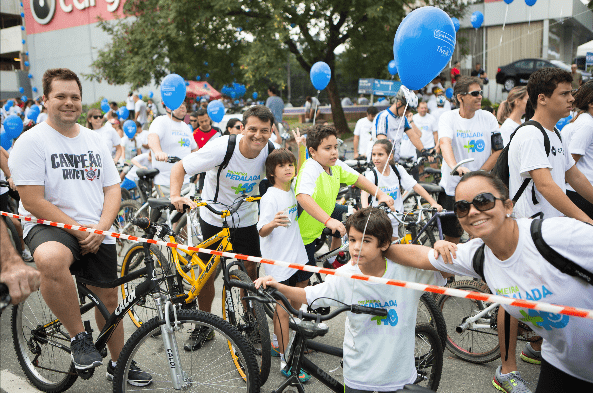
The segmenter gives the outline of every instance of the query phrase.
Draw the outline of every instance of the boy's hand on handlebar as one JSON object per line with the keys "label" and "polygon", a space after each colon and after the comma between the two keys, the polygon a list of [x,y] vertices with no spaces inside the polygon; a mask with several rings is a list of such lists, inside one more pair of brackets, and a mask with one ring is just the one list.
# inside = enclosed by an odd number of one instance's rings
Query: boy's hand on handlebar
{"label": "boy's hand on handlebar", "polygon": [[160,161],[166,161],[168,157],[168,156],[165,152],[155,153],[155,160]]}
{"label": "boy's hand on handlebar", "polygon": [[185,206],[189,206],[192,210],[193,209],[197,207],[196,203],[189,198],[187,197],[176,196],[172,196],[170,199],[172,204],[174,205],[176,210],[179,212],[183,213],[185,208]]}
{"label": "boy's hand on handlebar", "polygon": [[378,192],[377,198],[379,203],[385,203],[392,211],[396,210],[394,206],[394,200],[392,197],[385,193],[381,191]]}
{"label": "boy's hand on handlebar", "polygon": [[444,209],[443,208],[440,204],[436,203],[432,204],[431,203],[431,207],[436,209],[439,213],[440,212]]}
{"label": "boy's hand on handlebar", "polygon": [[471,172],[471,170],[465,167],[461,166],[457,168],[456,173],[460,176],[462,176],[466,174],[467,173]]}
{"label": "boy's hand on handlebar", "polygon": [[258,289],[263,286],[264,290],[268,287],[270,287],[275,288],[278,283],[272,276],[264,276],[266,277],[261,277],[255,280],[254,283],[255,288]]}
{"label": "boy's hand on handlebar", "polygon": [[345,236],[346,232],[345,225],[344,227],[343,223],[335,219],[331,218],[326,222],[326,227],[329,228],[334,234],[337,230],[339,232],[341,236]]}
{"label": "boy's hand on handlebar", "polygon": [[456,258],[457,245],[453,243],[444,240],[440,240],[434,243],[434,254],[435,258],[442,256],[444,262],[448,264],[452,264],[454,258]]}

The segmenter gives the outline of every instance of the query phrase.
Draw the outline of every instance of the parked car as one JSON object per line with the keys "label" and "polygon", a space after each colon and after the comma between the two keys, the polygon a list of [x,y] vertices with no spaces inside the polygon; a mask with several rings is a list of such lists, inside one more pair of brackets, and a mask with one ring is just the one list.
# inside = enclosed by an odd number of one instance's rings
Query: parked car
{"label": "parked car", "polygon": [[[571,72],[571,66],[561,61],[557,60],[550,60],[550,62],[556,66],[569,72]],[[592,79],[592,73],[581,70],[578,70],[581,74],[583,78],[583,83],[585,83]]]}
{"label": "parked car", "polygon": [[509,91],[516,86],[526,85],[531,74],[540,68],[551,67],[558,67],[547,60],[539,59],[535,59],[522,59],[498,68],[496,76],[496,83],[503,85],[503,91]]}

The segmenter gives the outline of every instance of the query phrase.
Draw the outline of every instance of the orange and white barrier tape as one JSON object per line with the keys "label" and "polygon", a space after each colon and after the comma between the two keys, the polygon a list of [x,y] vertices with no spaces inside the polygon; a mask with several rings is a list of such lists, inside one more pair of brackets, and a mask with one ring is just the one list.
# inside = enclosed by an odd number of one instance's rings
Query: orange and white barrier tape
{"label": "orange and white barrier tape", "polygon": [[337,276],[395,286],[403,287],[416,290],[458,297],[503,304],[529,309],[584,318],[593,319],[593,310],[584,309],[552,304],[544,302],[524,300],[495,295],[424,284],[388,279],[360,274],[354,274],[341,271],[308,265],[304,265],[272,260],[240,254],[187,246],[179,244],[144,238],[86,227],[60,223],[0,211],[1,215],[41,224],[62,228],[87,232],[138,242],[142,242],[179,249],[186,251],[198,252],[273,265],[311,272]]}

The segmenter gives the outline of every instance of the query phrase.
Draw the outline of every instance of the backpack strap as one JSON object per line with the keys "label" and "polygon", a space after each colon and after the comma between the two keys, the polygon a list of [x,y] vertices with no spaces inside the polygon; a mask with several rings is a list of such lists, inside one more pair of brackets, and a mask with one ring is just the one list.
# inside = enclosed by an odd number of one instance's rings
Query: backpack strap
{"label": "backpack strap", "polygon": [[574,262],[562,256],[548,245],[543,238],[542,233],[542,229],[543,219],[533,219],[531,225],[530,230],[533,241],[538,251],[546,260],[563,273],[580,278],[584,280],[591,285],[593,285],[593,273],[590,272]]}
{"label": "backpack strap", "polygon": [[217,171],[216,188],[215,195],[213,201],[217,202],[219,191],[219,184],[221,172],[227,167],[233,154],[236,144],[236,134],[234,134],[229,136],[229,138],[226,153],[222,162],[219,166],[218,173]]}
{"label": "backpack strap", "polygon": [[479,275],[481,279],[485,282],[484,271],[485,247],[485,243],[484,243],[480,246],[479,246],[474,255],[472,261],[472,266],[475,272]]}
{"label": "backpack strap", "polygon": [[268,141],[268,155],[271,154],[274,149],[275,151],[275,147],[273,142],[269,140]]}
{"label": "backpack strap", "polygon": [[[374,183],[377,188],[378,186],[378,174],[376,169],[375,168],[371,168],[371,170],[374,175]],[[372,195],[369,194],[368,201],[368,205],[371,206],[372,200]]]}
{"label": "backpack strap", "polygon": [[395,164],[390,164],[390,165],[392,169],[396,175],[398,177],[400,194],[404,195],[403,194],[402,186],[401,177],[400,173]]}

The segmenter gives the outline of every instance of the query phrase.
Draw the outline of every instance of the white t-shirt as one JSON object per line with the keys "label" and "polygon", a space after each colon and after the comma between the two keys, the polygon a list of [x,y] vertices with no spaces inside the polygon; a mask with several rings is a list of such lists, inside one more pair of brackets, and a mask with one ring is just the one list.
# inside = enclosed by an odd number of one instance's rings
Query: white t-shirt
{"label": "white t-shirt", "polygon": [[139,134],[137,133],[135,138],[138,140],[140,150],[141,149],[141,154],[147,153],[151,149],[147,148],[144,148],[143,145],[148,145],[148,139],[149,131],[147,130],[142,130]]}
{"label": "white t-shirt", "polygon": [[[156,118],[151,124],[149,130],[149,134],[154,134],[158,135],[160,142],[161,150],[170,157],[178,157],[182,159],[190,154],[192,150],[197,149],[197,145],[193,137],[191,129],[189,125],[182,121],[174,121],[165,114]],[[159,169],[159,174],[155,175],[154,182],[157,185],[170,186],[170,172],[174,164],[156,160],[153,151],[152,160],[152,164],[154,168]],[[188,183],[190,176],[186,175],[183,183]]]}
{"label": "white t-shirt", "polygon": [[36,123],[39,124],[43,122],[48,118],[48,114],[43,112],[38,115]]}
{"label": "white t-shirt", "polygon": [[[457,162],[469,158],[474,158],[474,161],[462,165],[472,171],[479,170],[491,155],[491,134],[499,130],[498,123],[493,114],[483,110],[478,110],[471,119],[462,118],[459,114],[459,108],[445,113],[440,117],[438,129],[439,140],[444,137],[450,138],[454,156]],[[442,178],[440,184],[445,190],[445,193],[450,196],[454,196],[455,189],[461,178],[458,176],[450,176],[451,168],[443,159],[442,168]]]}
{"label": "white t-shirt", "polygon": [[359,136],[358,149],[358,155],[367,155],[368,145],[372,142],[371,134],[371,130],[373,123],[365,116],[357,121],[354,132],[354,136]]}
{"label": "white t-shirt", "polygon": [[[518,299],[539,301],[588,309],[593,309],[593,287],[584,281],[562,273],[540,255],[533,242],[530,232],[531,219],[518,219],[519,241],[513,255],[505,261],[499,260],[488,247],[485,248],[484,273],[487,284],[493,293]],[[593,320],[503,305],[506,311],[516,318],[530,325],[536,333],[544,338],[542,349],[542,357],[553,366],[573,376],[593,383]],[[593,273],[593,226],[565,217],[557,217],[545,220],[542,227],[542,235],[547,244],[560,254]],[[466,276],[478,277],[472,266],[472,259],[476,249],[483,243],[479,238],[459,245],[453,264],[445,264],[441,258],[435,260],[432,250],[427,255],[435,268],[441,271]]]}
{"label": "white t-shirt", "polygon": [[[152,168],[152,163],[150,159],[149,158],[149,154],[147,153],[143,153],[133,157],[138,163],[150,169]],[[138,180],[138,177],[136,173],[139,168],[135,165],[134,165],[126,175],[125,178],[134,181]]]}
{"label": "white t-shirt", "polygon": [[[589,181],[593,184],[593,117],[588,113],[581,113],[573,124],[574,129],[571,137],[567,142],[569,147],[568,150],[570,154],[577,154],[582,156],[576,164],[577,168],[586,176]],[[569,189],[574,191],[572,187],[568,186]],[[564,131],[562,134],[564,139]],[[567,125],[563,130],[567,128]]]}
{"label": "white t-shirt", "polygon": [[507,118],[500,127],[500,132],[503,139],[503,143],[505,147],[508,143],[509,143],[511,134],[521,125],[516,123],[516,122],[509,118]]}
{"label": "white t-shirt", "polygon": [[21,108],[18,105],[14,104],[14,105],[10,107],[9,112],[9,116],[11,115],[15,115],[20,116],[23,112]]}
{"label": "white t-shirt", "polygon": [[[434,96],[433,94],[429,100],[428,99],[427,106],[430,113],[431,115],[438,108],[436,98],[435,94]],[[446,110],[451,110],[451,105],[449,101],[447,99],[444,104],[443,108]]]}
{"label": "white t-shirt", "polygon": [[438,126],[441,115],[451,110],[450,108],[448,109],[447,109],[443,107],[438,107],[435,109],[430,111],[430,113],[435,119],[435,131],[438,131]]}
{"label": "white t-shirt", "polygon": [[114,157],[114,153],[113,148],[114,147],[121,145],[121,139],[119,135],[115,129],[108,122],[104,126],[97,130],[92,130],[99,135],[104,144],[109,150],[112,153],[111,156]]}
{"label": "white t-shirt", "polygon": [[[336,302],[322,298],[327,297],[349,304],[356,304],[371,307],[379,307],[388,309],[388,317],[383,317],[347,312],[343,345],[344,383],[351,388],[364,390],[391,391],[399,389],[404,385],[415,381],[417,374],[414,361],[415,331],[417,308],[422,292],[391,286],[327,275],[325,283],[305,288],[308,304],[314,307],[337,306]],[[386,261],[386,270],[383,278],[401,280],[434,285],[444,285],[445,280],[439,272],[415,269]],[[361,270],[350,262],[337,270],[361,275]]]}
{"label": "white t-shirt", "polygon": [[404,133],[402,137],[400,148],[400,152],[399,156],[403,158],[413,158],[415,161],[417,158],[416,148],[411,141],[407,133]]}
{"label": "white t-shirt", "polygon": [[[0,187],[0,195],[2,195],[8,192],[9,191],[9,187]],[[5,181],[6,179],[6,175],[5,177],[4,170],[3,172],[0,168],[0,181]]]}
{"label": "white t-shirt", "polygon": [[[405,117],[397,116],[388,108],[378,113],[374,120],[373,125],[371,128],[371,137],[373,142],[377,140],[377,135],[385,135],[393,143],[394,151],[394,161],[397,162],[399,158],[400,145],[402,138],[404,132],[412,128]],[[367,159],[370,161],[373,143],[370,143],[367,149]]]}
{"label": "white t-shirt", "polygon": [[[136,156],[141,146],[141,142],[140,142],[137,134],[133,140],[129,139],[127,135],[123,135],[125,136],[121,139],[120,145],[124,148],[125,162],[130,163],[131,159]],[[124,159],[124,157],[121,158]]]}
{"label": "white t-shirt", "polygon": [[[34,127],[19,137],[10,155],[9,166],[16,185],[44,185],[44,198],[82,225],[93,225],[99,222],[103,208],[104,198],[103,188],[120,183],[120,178],[108,148],[102,143],[98,134],[79,125],[79,134],[73,138],[64,136],[44,122]],[[23,221],[24,237],[34,225],[34,223]],[[22,200],[19,205],[19,214],[28,216],[32,215],[23,207]],[[102,243],[115,244],[115,238],[106,236]]]}
{"label": "white t-shirt", "polygon": [[133,99],[133,96],[128,96],[126,100],[126,108],[130,111],[135,110],[135,103]]}
{"label": "white t-shirt", "polygon": [[135,104],[135,113],[137,114],[139,113],[137,120],[141,125],[144,125],[147,121],[147,109],[146,105],[143,100],[139,99],[137,100]]}
{"label": "white t-shirt", "polygon": [[[546,156],[543,133],[536,127],[529,125],[520,128],[514,136],[509,148],[509,196],[513,198],[524,180],[531,177],[529,171],[542,168],[549,168],[553,179],[563,192],[566,192],[565,179],[565,172],[571,168],[575,163],[568,151],[568,146],[565,142],[561,142],[555,132],[546,130],[550,143],[550,155]],[[546,200],[536,188],[535,193],[538,204],[534,205],[532,198],[532,188],[536,186],[531,180],[514,207],[515,217],[530,217],[537,213],[542,212],[545,218],[557,217],[563,215]]]}
{"label": "white t-shirt", "polygon": [[[400,213],[404,211],[402,196],[402,191],[399,186],[399,181],[397,175],[389,165],[385,170],[386,175],[382,174],[375,168],[373,169],[376,171],[378,179],[378,188],[390,196],[394,199],[394,208]],[[418,182],[410,175],[406,171],[401,165],[396,165],[397,168],[401,176],[401,181],[404,191],[412,189]],[[390,216],[391,221],[394,229],[393,236],[398,237],[398,228],[399,222],[394,217]],[[375,176],[372,170],[368,170],[363,175],[375,185]],[[378,206],[378,201],[373,195],[372,200],[372,206]]]}
{"label": "white t-shirt", "polygon": [[[237,135],[235,149],[227,167],[220,172],[218,201],[227,205],[231,205],[239,195],[245,194],[254,196],[259,194],[259,184],[265,176],[265,164],[268,154],[268,144],[264,146],[256,158],[248,159],[241,154],[239,147],[242,135]],[[183,159],[183,166],[188,175],[206,172],[202,200],[211,201],[215,198],[218,168],[225,156],[230,136],[224,136],[209,142],[196,152],[192,153]],[[254,225],[258,222],[258,208],[256,203],[244,202],[234,216],[227,221],[237,227],[246,227]],[[209,224],[218,227],[222,227],[222,218],[203,207],[200,207],[200,217]],[[219,210],[227,208],[219,204],[212,204],[213,208]]]}
{"label": "white t-shirt", "polygon": [[432,114],[428,113],[424,116],[420,116],[420,114],[415,114],[413,117],[414,122],[418,128],[422,131],[421,141],[425,149],[431,149],[435,147],[435,142],[433,133],[437,131],[436,124],[436,120]]}
{"label": "white t-shirt", "polygon": [[320,104],[319,100],[315,97],[311,97],[311,102],[306,101],[305,104],[305,110],[307,111],[311,109],[312,108],[314,109],[319,107],[320,105]]}
{"label": "white t-shirt", "polygon": [[[270,186],[260,201],[260,216],[257,226],[258,232],[265,225],[273,221],[276,214],[280,211],[284,211],[289,217],[291,225],[287,227],[280,226],[274,229],[268,236],[260,238],[260,249],[263,258],[282,261],[299,264],[306,264],[308,259],[298,225],[297,210],[297,203],[294,191],[294,182],[289,192]],[[265,269],[266,274],[271,275],[279,282],[287,280],[297,272],[297,270],[273,265],[263,264]]]}

